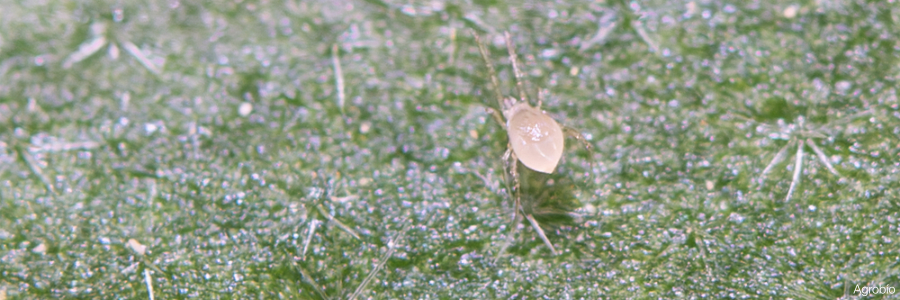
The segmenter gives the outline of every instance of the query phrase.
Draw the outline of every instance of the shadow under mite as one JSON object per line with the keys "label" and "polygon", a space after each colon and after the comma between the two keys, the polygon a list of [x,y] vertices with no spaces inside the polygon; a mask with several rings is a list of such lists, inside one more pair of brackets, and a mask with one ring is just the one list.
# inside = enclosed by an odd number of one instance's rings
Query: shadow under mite
{"label": "shadow under mite", "polygon": [[581,203],[575,196],[573,192],[577,189],[582,188],[579,183],[572,179],[569,170],[558,170],[550,174],[534,171],[526,167],[517,160],[521,188],[520,195],[523,210],[525,214],[532,214],[545,230],[549,230],[547,234],[552,234],[558,227],[574,225],[573,211],[581,207]]}

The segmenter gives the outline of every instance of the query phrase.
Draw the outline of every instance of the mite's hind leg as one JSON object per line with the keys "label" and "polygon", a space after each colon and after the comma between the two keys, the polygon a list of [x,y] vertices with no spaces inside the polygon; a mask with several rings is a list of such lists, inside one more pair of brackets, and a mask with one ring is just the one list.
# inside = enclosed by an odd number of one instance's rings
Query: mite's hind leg
{"label": "mite's hind leg", "polygon": [[[515,191],[514,218],[514,222],[513,224],[514,228],[518,228],[518,224],[520,224],[521,220],[519,212],[521,212],[521,215],[528,219],[533,228],[554,255],[557,253],[555,248],[549,240],[538,222],[530,212],[526,212],[521,201],[521,183],[518,170],[518,160],[514,151],[508,151],[512,165],[511,168],[511,174],[513,178]],[[514,237],[512,234],[510,237]]]}
{"label": "mite's hind leg", "polygon": [[512,149],[512,147],[508,145],[507,151],[504,153],[503,160],[506,162],[507,170],[509,174],[513,181],[512,193],[511,194],[514,199],[514,218],[517,217],[517,213],[521,208],[521,186],[518,169],[518,159],[515,153]]}
{"label": "mite's hind leg", "polygon": [[508,193],[514,198],[514,217],[511,226],[511,231],[507,236],[506,240],[497,254],[495,259],[499,259],[510,245],[518,232],[518,226],[521,222],[521,215],[517,213],[521,209],[520,194],[521,189],[518,174],[518,159],[510,146],[508,147],[502,158],[505,162],[505,171],[512,177],[513,181],[512,193]]}
{"label": "mite's hind leg", "polygon": [[594,158],[593,147],[581,133],[577,130],[573,128],[562,125],[564,134],[568,137],[574,138],[579,141],[582,145],[588,152],[588,158],[590,166],[589,174],[591,182],[593,182],[593,178],[595,163]]}
{"label": "mite's hind leg", "polygon": [[585,149],[592,153],[593,146],[589,143],[585,137],[577,130],[573,128],[565,126],[563,126],[563,131],[567,138],[568,137],[574,138],[580,142],[581,142]]}

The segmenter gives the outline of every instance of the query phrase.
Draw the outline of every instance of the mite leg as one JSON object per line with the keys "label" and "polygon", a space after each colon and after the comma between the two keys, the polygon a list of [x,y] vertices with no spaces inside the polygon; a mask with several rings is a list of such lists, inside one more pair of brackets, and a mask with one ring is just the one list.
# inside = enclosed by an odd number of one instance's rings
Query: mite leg
{"label": "mite leg", "polygon": [[564,134],[568,137],[574,138],[580,142],[581,142],[585,149],[591,152],[592,152],[593,147],[579,131],[573,128],[565,126],[561,126],[563,127]]}
{"label": "mite leg", "polygon": [[496,110],[492,108],[488,107],[486,107],[486,111],[490,113],[495,121],[505,130],[506,130],[506,125],[504,121],[503,116]]}
{"label": "mite leg", "polygon": [[514,75],[516,80],[516,88],[520,98],[519,101],[528,101],[526,95],[525,90],[523,85],[524,75],[519,67],[517,56],[515,52],[514,46],[510,36],[509,32],[505,32],[505,37],[509,55],[512,66],[514,71]]}
{"label": "mite leg", "polygon": [[521,208],[520,199],[519,197],[520,187],[517,164],[518,164],[517,158],[509,145],[503,156],[503,160],[505,161],[506,170],[514,182],[511,194],[515,200],[514,207],[514,216],[513,221],[511,224],[512,229],[495,258],[498,259],[503,255],[512,242],[518,232],[518,225],[521,224],[521,215],[517,213]]}
{"label": "mite leg", "polygon": [[[556,250],[543,231],[538,222],[531,213],[526,213],[521,202],[521,185],[518,170],[518,161],[514,151],[508,151],[511,157],[511,173],[513,178],[515,191],[515,201],[514,228],[516,228],[521,221],[521,217],[519,216],[524,215],[527,218],[539,236],[548,247],[553,254],[556,255]],[[519,210],[522,213],[519,215]]]}
{"label": "mite leg", "polygon": [[521,208],[521,186],[518,169],[518,159],[511,147],[510,147],[507,153],[509,153],[510,159],[506,161],[510,164],[510,174],[513,180],[514,186],[514,192],[513,190],[514,198],[514,218]]}
{"label": "mite leg", "polygon": [[571,127],[563,126],[563,130],[564,134],[568,137],[574,138],[580,142],[584,148],[588,151],[589,157],[588,157],[590,165],[589,175],[590,177],[590,181],[593,182],[594,178],[593,178],[595,163],[593,156],[593,147],[579,131]]}
{"label": "mite leg", "polygon": [[[490,61],[488,50],[482,42],[480,37],[473,29],[471,32],[475,39],[479,49],[481,55],[488,70],[489,76],[491,81],[491,85],[493,93],[496,98],[497,102],[497,109],[502,109],[505,107],[503,105],[504,101],[500,89],[499,81],[497,77],[495,69],[493,65]],[[500,122],[505,127],[505,122]]]}

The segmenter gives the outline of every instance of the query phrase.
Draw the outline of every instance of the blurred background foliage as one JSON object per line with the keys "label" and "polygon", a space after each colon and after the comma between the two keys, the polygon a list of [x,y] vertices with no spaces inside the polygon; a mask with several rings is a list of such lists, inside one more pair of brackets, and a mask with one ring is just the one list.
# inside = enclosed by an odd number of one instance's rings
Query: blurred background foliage
{"label": "blurred background foliage", "polygon": [[[40,1],[5,1],[0,12],[0,298],[150,298],[149,285],[157,298],[439,299],[556,299],[717,297],[837,298],[854,294],[855,286],[899,286],[900,110],[896,87],[900,66],[900,7],[893,1],[595,1],[591,2],[413,1]],[[513,81],[502,33],[509,30],[525,69],[530,97],[545,87],[547,113],[586,136],[595,149],[586,152],[572,139],[557,173],[547,176],[523,172],[525,209],[534,213],[560,254],[554,257],[530,226],[515,224],[505,164],[506,133],[484,111],[492,102],[485,69],[470,29],[484,35],[506,93],[512,94]],[[796,170],[798,175],[792,198],[785,201]]]}

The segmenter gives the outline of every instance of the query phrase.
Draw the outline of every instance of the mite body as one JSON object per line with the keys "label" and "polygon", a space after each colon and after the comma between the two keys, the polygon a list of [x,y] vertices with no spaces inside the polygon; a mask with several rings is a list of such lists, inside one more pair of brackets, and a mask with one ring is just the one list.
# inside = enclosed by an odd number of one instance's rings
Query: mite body
{"label": "mite body", "polygon": [[486,48],[477,34],[473,31],[480,52],[490,77],[493,93],[496,97],[500,112],[494,109],[488,109],[497,123],[506,130],[509,144],[503,157],[514,183],[516,224],[520,221],[518,212],[521,211],[552,253],[556,254],[556,250],[543,231],[531,213],[524,210],[521,204],[520,195],[521,186],[519,181],[518,162],[522,163],[526,168],[542,173],[552,173],[557,166],[562,156],[565,146],[565,138],[569,136],[579,139],[590,152],[591,147],[580,133],[576,131],[561,125],[541,110],[543,95],[542,91],[538,93],[537,105],[533,106],[528,102],[523,84],[523,76],[518,64],[517,57],[509,33],[505,33],[506,44],[516,82],[516,90],[519,97],[503,97],[495,70],[491,62]]}
{"label": "mite body", "polygon": [[552,173],[563,155],[565,137],[561,126],[553,119],[540,110],[525,103],[518,103],[503,112],[507,120],[507,130],[510,145],[518,160],[527,167],[533,170],[544,173]]}

